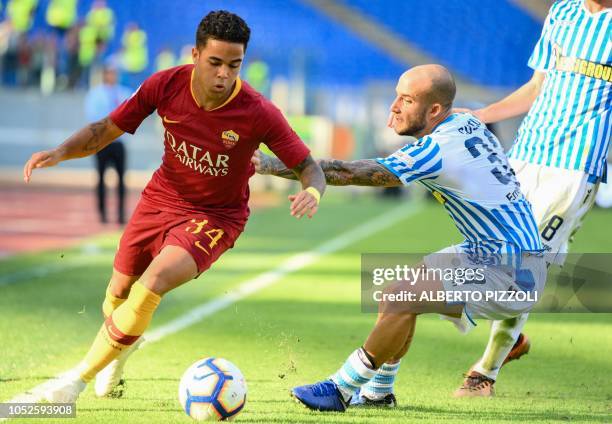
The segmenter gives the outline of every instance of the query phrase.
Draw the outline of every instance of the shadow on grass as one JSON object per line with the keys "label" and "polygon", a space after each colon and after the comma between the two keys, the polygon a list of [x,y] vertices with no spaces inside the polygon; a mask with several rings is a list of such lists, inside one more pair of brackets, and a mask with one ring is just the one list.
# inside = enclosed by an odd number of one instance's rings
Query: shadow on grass
{"label": "shadow on grass", "polygon": [[[232,308],[217,313],[214,317],[187,329],[184,333],[160,343],[171,343],[177,349],[187,349],[202,345],[201,341],[214,340],[240,352],[246,342],[249,350],[243,361],[246,368],[259,366],[267,348],[280,350],[274,354],[275,367],[284,367],[277,359],[289,352],[297,358],[296,376],[292,376],[291,383],[327,375],[335,370],[350,351],[361,344],[375,320],[375,316],[360,314],[358,304],[304,299],[276,301],[273,297],[255,297],[242,302],[238,312]],[[371,422],[378,419],[382,422],[393,418],[422,419],[424,415],[446,419],[458,419],[467,421],[497,421],[528,422],[539,421],[610,422],[600,399],[595,402],[580,397],[581,390],[574,384],[579,378],[589,378],[583,375],[584,368],[593,369],[593,375],[612,369],[605,355],[594,356],[586,365],[581,358],[571,359],[540,353],[540,359],[546,361],[547,366],[522,378],[520,390],[544,384],[553,389],[557,383],[573,384],[573,391],[567,394],[585,403],[581,409],[594,408],[592,412],[580,412],[562,411],[563,401],[555,402],[562,407],[554,411],[549,404],[534,408],[519,402],[523,397],[502,398],[497,402],[475,408],[453,403],[445,407],[421,405],[400,407],[393,411],[350,411],[345,415],[327,415],[303,411],[295,422],[322,422],[321,417],[329,417],[339,423]],[[408,353],[407,367],[413,366],[422,382],[414,380],[410,383],[425,390],[434,391],[427,383],[427,368],[444,378],[449,374],[463,370],[456,364],[474,359],[467,348],[479,343],[476,339],[453,334],[443,338],[438,331],[422,331],[419,317],[413,350]],[[179,377],[156,376],[160,369],[164,373],[162,364],[157,368],[152,368],[128,381],[147,383],[176,384]],[[300,409],[296,407],[275,416],[274,411],[263,415],[256,411],[240,417],[242,422],[288,422],[284,414],[297,415],[292,409]],[[124,401],[143,401],[151,404],[151,408],[134,408],[128,403],[124,411],[171,411],[155,404],[155,396],[135,398],[127,396]],[[256,405],[269,405],[270,409],[292,403],[290,399],[267,399],[252,402]],[[1,382],[46,380],[50,376],[34,376],[22,377],[8,375]],[[259,378],[249,382],[277,385],[280,391],[282,384],[273,378]],[[116,411],[106,405],[100,405],[101,409],[91,408],[82,411]],[[542,401],[557,399],[557,388],[547,397],[542,395]],[[433,320],[427,317],[426,328],[434,329]],[[34,299],[26,298],[32,308],[37,307]],[[436,329],[450,325],[436,321]],[[292,289],[288,285],[281,293]],[[398,384],[409,384],[399,379]]]}
{"label": "shadow on grass", "polygon": [[527,423],[537,421],[553,420],[558,421],[587,422],[610,422],[610,416],[605,414],[574,413],[567,411],[553,411],[549,410],[541,411],[528,411],[519,409],[510,405],[508,411],[501,411],[498,409],[493,409],[487,410],[486,406],[478,405],[478,411],[476,412],[472,409],[467,409],[463,410],[459,407],[439,408],[441,407],[430,407],[422,405],[415,406],[400,406],[396,409],[408,415],[412,413],[435,415],[445,419],[455,418],[464,419],[468,422],[472,419],[488,421],[494,421],[502,419],[505,421],[515,421]]}

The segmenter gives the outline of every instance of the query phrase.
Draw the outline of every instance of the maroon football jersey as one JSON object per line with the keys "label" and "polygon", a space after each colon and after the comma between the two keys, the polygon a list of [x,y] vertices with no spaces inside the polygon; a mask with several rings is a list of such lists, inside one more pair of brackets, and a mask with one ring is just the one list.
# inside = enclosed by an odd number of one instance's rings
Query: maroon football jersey
{"label": "maroon football jersey", "polygon": [[279,110],[269,101],[240,79],[236,81],[234,89],[227,101],[215,109],[207,111],[199,107],[192,90],[193,65],[185,65],[158,72],[149,77],[133,95],[110,114],[110,118],[121,130],[133,134],[144,119],[156,109],[164,124],[164,153],[161,166],[157,169],[143,192],[143,199],[165,209],[206,212],[233,226],[243,226],[249,214],[247,203],[249,196],[248,180],[254,173],[254,167],[249,160],[261,142],[267,145],[289,169],[295,167],[307,157],[310,151],[291,128]]}

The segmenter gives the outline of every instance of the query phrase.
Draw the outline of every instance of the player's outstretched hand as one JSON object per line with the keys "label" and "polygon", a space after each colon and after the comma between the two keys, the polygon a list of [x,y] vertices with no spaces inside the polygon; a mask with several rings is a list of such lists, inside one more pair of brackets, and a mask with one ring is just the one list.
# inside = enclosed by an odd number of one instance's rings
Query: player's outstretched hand
{"label": "player's outstretched hand", "polygon": [[270,166],[268,166],[270,162],[270,157],[266,155],[259,150],[256,150],[252,156],[251,161],[255,167],[255,171],[259,174],[270,174]]}
{"label": "player's outstretched hand", "polygon": [[35,168],[41,168],[50,167],[55,165],[60,162],[60,155],[54,149],[49,151],[43,151],[34,153],[26,163],[23,171],[24,177],[24,181],[28,184],[31,178],[32,172]]}
{"label": "player's outstretched hand", "polygon": [[291,202],[291,208],[290,206],[291,215],[299,219],[305,214],[311,219],[318,210],[318,201],[314,195],[306,190],[303,190],[297,194],[293,195],[289,195],[288,197]]}
{"label": "player's outstretched hand", "polygon": [[467,113],[471,114],[481,120],[482,120],[482,117],[479,110],[474,110],[467,108],[453,108],[452,111],[452,113]]}
{"label": "player's outstretched hand", "polygon": [[467,113],[474,114],[474,112],[472,109],[466,108],[453,108],[452,111],[452,113]]}

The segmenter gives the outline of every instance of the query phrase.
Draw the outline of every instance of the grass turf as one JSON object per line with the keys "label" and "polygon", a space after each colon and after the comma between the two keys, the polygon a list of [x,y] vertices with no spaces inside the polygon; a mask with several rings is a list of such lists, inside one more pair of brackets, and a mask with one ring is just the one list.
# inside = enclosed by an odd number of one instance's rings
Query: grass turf
{"label": "grass turf", "polygon": [[[449,396],[465,372],[483,350],[489,327],[484,321],[468,336],[460,336],[451,325],[433,316],[420,316],[413,345],[402,365],[396,387],[400,407],[393,410],[355,409],[343,414],[312,413],[289,400],[290,387],[319,380],[333,373],[351,351],[361,344],[372,326],[374,315],[360,313],[359,266],[361,252],[430,252],[459,241],[459,236],[443,209],[430,201],[417,212],[398,223],[334,253],[202,321],[135,353],[126,368],[127,390],[121,399],[96,399],[89,387],[78,402],[78,422],[180,423],[190,421],[181,410],[177,398],[178,381],[183,371],[194,361],[205,356],[223,356],[240,366],[249,384],[248,404],[237,420],[244,422],[279,423],[389,423],[413,421],[426,423],[517,422],[612,422],[612,314],[533,314],[525,329],[534,342],[530,354],[502,370],[495,399],[456,400]],[[117,241],[117,237],[91,240],[76,249],[15,257],[0,262],[0,276],[11,282],[0,286],[0,400],[7,400],[71,366],[81,359],[101,322],[100,306]],[[350,229],[363,225],[396,204],[369,197],[356,199],[343,194],[328,197],[316,219],[295,222],[284,207],[256,211],[238,243],[207,274],[167,295],[153,320],[153,328],[181,315],[187,310],[224,294],[240,283],[273,268],[295,253],[313,248]],[[577,237],[572,250],[578,252],[607,252],[611,247],[610,211],[592,210]]]}

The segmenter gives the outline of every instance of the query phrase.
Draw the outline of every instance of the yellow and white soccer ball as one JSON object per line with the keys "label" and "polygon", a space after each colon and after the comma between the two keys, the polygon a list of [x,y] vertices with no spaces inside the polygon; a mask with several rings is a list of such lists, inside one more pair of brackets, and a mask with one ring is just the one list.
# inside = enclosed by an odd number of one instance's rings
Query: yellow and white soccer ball
{"label": "yellow and white soccer ball", "polygon": [[227,359],[210,357],[197,361],[186,370],[181,379],[179,386],[179,400],[186,414],[192,418],[199,421],[208,420],[212,421],[229,420],[236,416],[244,407],[246,400],[247,386],[241,371]]}

